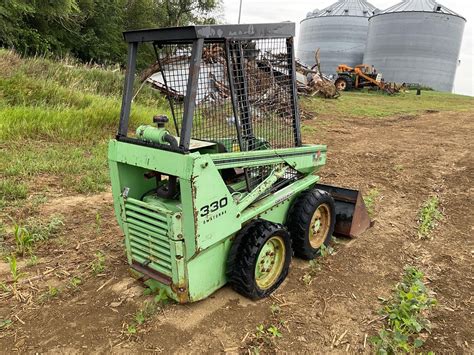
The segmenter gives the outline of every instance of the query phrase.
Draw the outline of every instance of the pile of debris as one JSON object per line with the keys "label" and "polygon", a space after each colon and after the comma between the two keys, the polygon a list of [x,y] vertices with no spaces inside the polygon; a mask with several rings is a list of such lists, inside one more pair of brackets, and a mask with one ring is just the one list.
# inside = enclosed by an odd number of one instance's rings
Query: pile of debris
{"label": "pile of debris", "polygon": [[[250,47],[254,43],[249,43],[245,49],[246,57],[241,70],[236,63],[228,65],[226,58],[226,53],[222,45],[213,44],[204,48],[197,85],[196,98],[196,105],[212,119],[217,120],[213,112],[229,111],[229,101],[232,94],[230,83],[234,86],[234,95],[242,95],[238,90],[238,82],[246,87],[246,94],[252,116],[256,120],[279,117],[285,119],[292,116],[292,100],[290,86],[295,84],[300,95],[313,96],[317,95],[326,98],[337,98],[339,95],[333,82],[319,71],[305,66],[300,63],[296,63],[296,84],[291,81],[287,53],[275,53]],[[174,47],[168,55],[163,55],[153,64],[142,73],[141,78],[142,86],[147,83],[170,98],[176,103],[183,103],[186,95],[189,72],[191,53],[185,50],[178,50]],[[234,71],[232,78],[229,77],[228,68]],[[300,112],[303,120],[306,114]]]}

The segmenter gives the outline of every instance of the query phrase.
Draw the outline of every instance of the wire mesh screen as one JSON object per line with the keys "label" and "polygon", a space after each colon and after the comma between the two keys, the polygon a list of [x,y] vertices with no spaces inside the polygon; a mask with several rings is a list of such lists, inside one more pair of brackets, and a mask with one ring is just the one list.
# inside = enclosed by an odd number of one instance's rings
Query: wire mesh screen
{"label": "wire mesh screen", "polygon": [[[195,139],[218,142],[220,152],[247,151],[264,149],[296,147],[296,122],[291,71],[292,67],[292,49],[287,38],[271,38],[273,39],[237,40],[221,42],[205,42],[200,60],[191,137]],[[181,131],[191,62],[192,44],[163,44],[158,53],[160,70],[149,79],[154,87],[163,91],[170,102],[172,116],[177,136]],[[276,166],[263,166],[244,170],[247,189],[252,189],[265,179]],[[295,172],[289,170],[283,179],[291,179],[295,177]]]}
{"label": "wire mesh screen", "polygon": [[[294,107],[292,94],[291,65],[291,53],[285,38],[244,41],[230,41],[226,43],[205,43],[201,57],[191,138],[221,142],[226,149],[249,151],[255,149],[292,147],[296,145]],[[192,44],[165,44],[160,48],[159,59],[161,70],[150,78],[153,85],[164,92],[170,101],[172,115],[177,135],[180,134],[190,67]]]}

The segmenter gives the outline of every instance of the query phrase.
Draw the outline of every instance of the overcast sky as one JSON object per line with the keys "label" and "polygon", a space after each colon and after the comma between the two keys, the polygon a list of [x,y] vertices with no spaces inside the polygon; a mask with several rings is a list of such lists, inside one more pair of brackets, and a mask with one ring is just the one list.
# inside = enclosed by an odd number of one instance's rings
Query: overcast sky
{"label": "overcast sky", "polygon": [[[299,23],[306,15],[310,11],[317,9],[321,9],[330,5],[337,0],[243,0],[241,23],[261,23],[270,22],[291,21],[297,23],[297,36],[299,29]],[[441,4],[465,17],[467,20],[460,57],[461,63],[458,68],[455,82],[454,93],[463,94],[474,96],[474,74],[473,70],[474,64],[473,48],[474,0],[439,0]],[[239,0],[224,0],[224,15],[227,23],[237,23],[238,17]],[[380,9],[385,9],[399,2],[398,0],[370,0],[369,2]]]}

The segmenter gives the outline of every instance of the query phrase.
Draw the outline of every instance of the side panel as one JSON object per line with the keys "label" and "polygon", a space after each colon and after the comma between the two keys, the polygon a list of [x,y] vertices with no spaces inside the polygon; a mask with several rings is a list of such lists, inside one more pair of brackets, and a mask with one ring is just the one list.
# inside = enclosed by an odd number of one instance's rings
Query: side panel
{"label": "side panel", "polygon": [[231,194],[214,164],[208,156],[203,156],[195,161],[193,172],[193,178],[191,182],[193,198],[193,210],[196,229],[196,251],[197,253],[222,240],[239,230],[241,226],[238,216],[239,212]]}
{"label": "side panel", "polygon": [[221,287],[224,286],[227,281],[225,273],[226,273],[226,268],[227,258],[232,242],[232,238],[227,236],[227,238],[214,246],[200,253],[192,260],[188,262],[189,296],[189,300],[192,302],[200,300],[207,297],[210,294]]}

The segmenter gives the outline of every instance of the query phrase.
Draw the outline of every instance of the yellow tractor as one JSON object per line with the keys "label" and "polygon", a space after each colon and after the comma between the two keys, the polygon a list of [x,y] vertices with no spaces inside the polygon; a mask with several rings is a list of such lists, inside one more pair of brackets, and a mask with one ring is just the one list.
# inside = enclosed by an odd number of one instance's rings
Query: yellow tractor
{"label": "yellow tractor", "polygon": [[373,88],[377,88],[391,94],[398,92],[399,90],[395,84],[391,83],[386,83],[383,78],[382,74],[377,72],[375,68],[366,64],[360,64],[353,68],[344,64],[338,65],[337,72],[338,76],[335,82],[335,85],[338,91],[346,91],[354,89],[361,89],[365,87]]}

